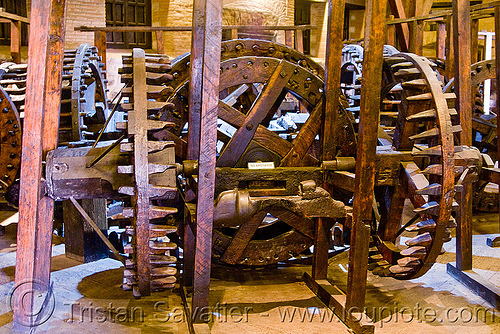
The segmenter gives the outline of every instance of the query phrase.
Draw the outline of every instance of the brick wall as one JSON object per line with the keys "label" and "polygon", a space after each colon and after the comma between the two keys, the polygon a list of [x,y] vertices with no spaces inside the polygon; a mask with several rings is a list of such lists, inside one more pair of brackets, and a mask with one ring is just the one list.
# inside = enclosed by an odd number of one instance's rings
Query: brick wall
{"label": "brick wall", "polygon": [[[78,32],[74,30],[74,27],[85,25],[90,26],[105,26],[105,0],[66,0],[67,9],[66,24],[66,35],[65,48],[70,49],[77,48],[80,44],[85,43],[93,44],[94,42],[93,33],[88,33]],[[31,1],[27,0],[28,16],[30,12]]]}

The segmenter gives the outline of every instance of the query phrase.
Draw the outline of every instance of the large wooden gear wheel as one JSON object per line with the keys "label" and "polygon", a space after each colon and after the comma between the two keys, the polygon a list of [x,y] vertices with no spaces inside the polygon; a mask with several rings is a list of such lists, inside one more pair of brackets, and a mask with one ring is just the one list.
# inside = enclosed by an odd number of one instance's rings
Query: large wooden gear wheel
{"label": "large wooden gear wheel", "polygon": [[[400,168],[400,182],[394,187],[382,187],[376,190],[376,195],[379,200],[379,216],[373,227],[373,235],[374,247],[369,266],[375,274],[395,277],[399,279],[409,279],[423,275],[433,264],[441,251],[444,240],[450,240],[448,228],[454,226],[454,221],[451,215],[455,190],[455,178],[457,172],[463,172],[463,168],[455,167],[455,152],[461,151],[461,146],[454,145],[454,135],[461,130],[460,125],[453,125],[456,118],[456,111],[448,106],[454,103],[455,94],[443,94],[442,85],[431,62],[425,58],[411,54],[398,54],[385,59],[384,76],[386,86],[383,91],[382,104],[387,104],[387,99],[392,100],[395,109],[398,113],[398,118],[394,133],[393,150],[412,153],[414,159],[402,162]],[[406,198],[414,207],[414,217],[408,221],[402,214]],[[407,240],[400,236],[404,230],[415,235]]]}
{"label": "large wooden gear wheel", "polygon": [[[247,162],[260,161],[273,161],[276,167],[305,166],[319,166],[318,153],[314,148],[315,138],[319,134],[324,84],[322,78],[323,71],[320,66],[302,54],[288,47],[266,41],[248,40],[222,42],[219,111],[218,156],[217,165],[221,167],[247,167]],[[296,213],[288,210],[271,208],[256,213],[255,218],[262,223],[250,242],[246,245],[245,252],[237,263],[247,265],[266,265],[284,261],[308,249],[312,244],[312,234],[313,220],[307,220],[305,229],[300,232],[293,228],[300,221],[305,222]],[[160,119],[175,123],[176,127],[155,133],[157,139],[183,141],[186,135],[185,128],[188,117],[189,55],[185,55],[176,61],[170,70],[173,80],[167,84],[172,88],[172,92],[158,99],[165,101],[165,106],[160,115]],[[304,114],[308,116],[306,122],[296,129],[287,133],[278,133],[271,130],[269,124],[286,96],[295,98]],[[338,129],[339,143],[339,154],[343,156],[352,156],[355,152],[355,139],[352,114],[339,107]],[[214,227],[214,257],[226,260],[224,254],[234,235],[237,227],[231,229]],[[184,159],[185,150],[178,151],[179,159]],[[223,131],[229,127],[231,131]]]}
{"label": "large wooden gear wheel", "polygon": [[178,245],[169,240],[166,235],[177,232],[177,227],[168,224],[168,217],[178,212],[177,208],[162,206],[161,201],[168,201],[173,199],[177,194],[174,151],[167,148],[174,146],[174,142],[151,141],[148,136],[148,132],[173,125],[172,123],[153,120],[148,117],[150,105],[147,100],[147,91],[155,90],[155,85],[148,79],[147,68],[156,68],[159,62],[170,65],[168,57],[147,57],[143,50],[134,49],[132,56],[124,56],[124,73],[133,73],[134,75],[125,75],[122,79],[126,82],[134,81],[131,85],[127,128],[129,143],[121,143],[120,150],[130,155],[131,165],[117,166],[117,173],[134,174],[134,186],[124,186],[119,188],[118,192],[124,195],[129,195],[132,207],[123,209],[123,217],[131,217],[131,226],[126,228],[127,235],[124,250],[129,254],[129,258],[126,262],[124,273],[124,290],[133,290],[134,298],[148,295],[153,291],[161,291],[175,287],[177,270],[174,266],[177,260],[174,253]]}

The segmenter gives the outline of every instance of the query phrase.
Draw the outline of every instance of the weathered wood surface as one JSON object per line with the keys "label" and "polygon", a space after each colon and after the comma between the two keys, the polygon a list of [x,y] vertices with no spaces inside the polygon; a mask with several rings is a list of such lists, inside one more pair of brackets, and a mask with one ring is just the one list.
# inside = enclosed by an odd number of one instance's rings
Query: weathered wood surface
{"label": "weathered wood surface", "polygon": [[[456,108],[459,114],[462,130],[460,136],[460,141],[462,145],[472,145],[472,88],[470,71],[471,65],[471,47],[470,38],[471,34],[470,3],[468,0],[458,0],[453,2],[453,41],[455,53],[454,59],[455,67],[455,77],[454,90],[457,96],[456,103]],[[465,183],[460,196],[460,206],[457,218],[457,266],[460,270],[472,270],[472,187],[471,183]]]}
{"label": "weathered wood surface", "polygon": [[353,223],[351,238],[351,250],[349,256],[349,263],[347,289],[346,309],[353,307],[363,308],[365,303],[365,296],[370,228],[372,217],[373,193],[375,182],[375,161],[379,116],[380,90],[379,86],[382,75],[383,55],[383,47],[385,40],[384,28],[387,5],[385,1],[368,0],[366,7],[366,19],[364,65],[364,75],[361,91],[361,102],[356,161],[355,195],[354,200]]}
{"label": "weathered wood surface", "polygon": [[322,145],[322,160],[331,160],[335,158],[337,151],[336,134],[336,125],[339,106],[340,86],[342,54],[342,43],[338,43],[337,41],[343,40],[344,14],[345,10],[345,0],[330,0],[328,3],[328,26],[327,43],[328,47],[326,53],[324,83],[325,101],[323,104],[323,124],[321,133]]}
{"label": "weathered wood surface", "polygon": [[436,45],[437,43],[436,52],[436,57],[441,59],[445,59],[446,55],[445,56],[446,48],[446,24],[447,23],[439,21],[441,22],[438,22],[438,27]]}
{"label": "weathered wood surface", "polygon": [[101,58],[101,61],[104,65],[104,69],[106,69],[106,51],[107,51],[106,47],[107,40],[106,36],[106,32],[101,31],[98,31],[94,32],[94,44],[97,48],[98,52],[98,54]]}
{"label": "weathered wood surface", "polygon": [[[500,82],[500,38],[495,38],[495,58],[496,56],[495,62],[496,78],[496,82]],[[495,7],[495,31],[500,33],[500,7]],[[498,84],[496,86],[496,105],[499,106],[500,100],[500,88]],[[500,126],[497,126],[497,148],[497,152],[500,152],[500,140],[498,140],[500,137]]]}
{"label": "weathered wood surface", "polygon": [[141,296],[148,296],[151,292],[151,271],[149,257],[149,231],[150,207],[148,189],[149,185],[148,164],[147,120],[147,95],[145,54],[144,50],[138,49],[133,49],[133,59],[134,75],[133,79],[134,95],[134,109],[131,116],[129,112],[129,120],[133,120],[134,126],[129,126],[129,135],[134,134],[134,161],[135,189],[136,195],[132,197],[132,203],[135,207],[135,216],[132,221],[135,227],[135,252],[138,276],[138,291]]}
{"label": "weathered wood surface", "polygon": [[[65,0],[34,0],[31,4],[31,32],[29,42],[29,51],[25,112],[23,135],[23,147],[20,189],[19,220],[17,240],[17,253],[15,279],[16,285],[25,282],[38,282],[42,288],[48,289],[50,278],[51,246],[53,210],[53,201],[46,196],[40,200],[41,194],[42,158],[45,151],[55,148],[57,142],[58,112],[58,104],[60,100],[60,82],[62,67],[65,13]],[[22,325],[34,325],[35,321],[32,300],[21,302],[14,297],[14,330],[26,331],[30,329]],[[18,291],[22,295],[26,290]],[[31,288],[28,283],[26,289]]]}
{"label": "weathered wood surface", "polygon": [[11,53],[11,55],[13,59],[13,62],[17,63],[21,63],[21,30],[22,22],[20,21],[11,21],[11,35],[10,33],[11,41],[10,47]]}
{"label": "weathered wood surface", "polygon": [[[410,36],[408,24],[406,23],[397,23],[396,26],[396,34],[399,43],[399,47],[402,52],[407,52],[409,49],[409,40]],[[406,16],[403,4],[401,0],[389,0],[389,4],[391,11],[392,15],[397,19],[406,19]]]}
{"label": "weathered wood surface", "polygon": [[[190,113],[194,112],[193,117],[190,116],[188,141],[191,147],[188,156],[194,157],[199,162],[196,222],[196,244],[193,285],[194,289],[192,308],[197,311],[209,305],[209,292],[211,263],[213,216],[213,208],[215,181],[216,147],[217,135],[217,112],[219,100],[220,57],[222,33],[221,25],[222,17],[222,5],[220,0],[195,0],[193,14],[193,27],[191,59],[190,102]],[[197,312],[194,322],[202,322],[201,313]]]}

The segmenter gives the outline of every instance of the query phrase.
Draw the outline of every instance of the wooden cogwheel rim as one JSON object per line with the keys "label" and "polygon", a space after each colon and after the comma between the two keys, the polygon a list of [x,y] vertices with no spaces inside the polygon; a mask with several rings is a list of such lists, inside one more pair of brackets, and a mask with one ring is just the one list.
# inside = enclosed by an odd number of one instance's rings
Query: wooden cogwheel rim
{"label": "wooden cogwheel rim", "polygon": [[[442,84],[433,68],[434,64],[425,58],[412,54],[401,53],[385,59],[384,70],[386,83],[385,94],[382,98],[382,104],[391,103],[398,112],[398,118],[394,132],[394,150],[412,152],[415,161],[406,161],[401,164],[401,178],[399,184],[393,189],[386,189],[385,195],[392,196],[389,206],[380,203],[381,218],[374,227],[373,241],[376,247],[372,249],[369,268],[376,274],[383,276],[390,276],[400,279],[408,279],[418,277],[427,272],[434,263],[442,248],[444,239],[449,239],[448,227],[454,227],[454,221],[451,215],[452,209],[456,204],[453,199],[455,191],[455,178],[458,172],[462,173],[464,169],[455,168],[454,153],[461,150],[461,146],[454,146],[454,134],[461,131],[460,125],[452,125],[457,118],[455,110],[449,107],[454,103],[455,95],[442,93]],[[415,219],[402,224],[402,210],[406,198],[414,205]],[[407,240],[402,245],[398,245],[400,234],[404,230],[417,235]]]}

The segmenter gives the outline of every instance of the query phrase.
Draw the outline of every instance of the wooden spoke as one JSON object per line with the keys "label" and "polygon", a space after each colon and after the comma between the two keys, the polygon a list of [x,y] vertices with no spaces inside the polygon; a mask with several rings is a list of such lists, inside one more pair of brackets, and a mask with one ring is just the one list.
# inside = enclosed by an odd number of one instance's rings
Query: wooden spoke
{"label": "wooden spoke", "polygon": [[252,139],[259,125],[273,108],[277,102],[280,103],[279,97],[283,94],[283,90],[294,73],[294,65],[282,60],[266,83],[264,88],[255,101],[241,126],[234,135],[232,140],[225,147],[218,160],[217,165],[222,167],[226,166],[231,168],[238,161]]}

